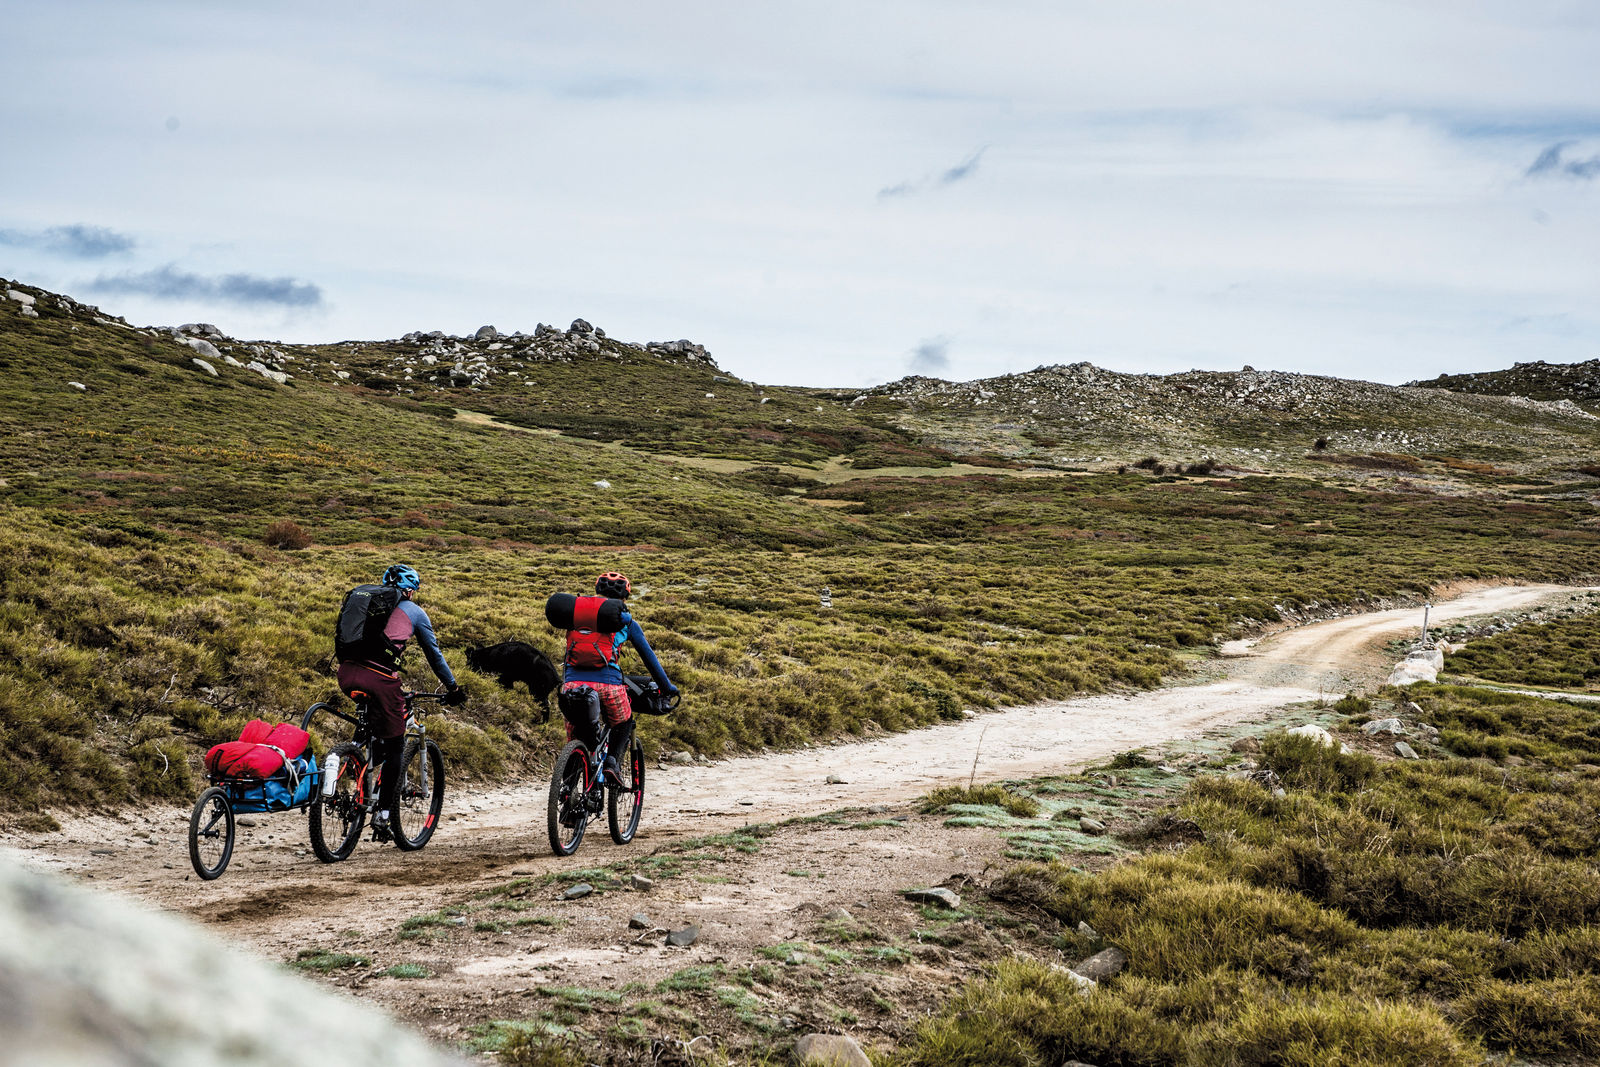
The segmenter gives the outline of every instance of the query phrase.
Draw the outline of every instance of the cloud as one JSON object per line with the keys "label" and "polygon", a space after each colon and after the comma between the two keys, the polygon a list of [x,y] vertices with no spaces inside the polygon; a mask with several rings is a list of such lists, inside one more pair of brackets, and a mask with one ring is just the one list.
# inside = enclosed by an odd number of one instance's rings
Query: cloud
{"label": "cloud", "polygon": [[909,196],[933,187],[955,184],[970,178],[976,173],[981,159],[989,146],[983,146],[957,165],[942,170],[935,176],[914,180],[908,179],[880,189],[877,194],[878,199],[889,199]]}
{"label": "cloud", "polygon": [[209,277],[183,272],[170,264],[158,269],[98,277],[90,287],[99,292],[145,296],[173,300],[215,300],[244,305],[275,305],[284,307],[313,308],[323,306],[323,293],[319,286],[286,277],[270,278],[241,273],[236,273]]}
{"label": "cloud", "polygon": [[96,259],[125,253],[133,249],[136,243],[133,238],[104,227],[75,224],[38,230],[0,229],[0,245],[36,249],[73,258]]}
{"label": "cloud", "polygon": [[1555,142],[1545,148],[1525,172],[1525,177],[1563,176],[1580,180],[1589,180],[1600,176],[1600,154],[1583,159],[1564,159],[1565,150],[1576,142],[1570,141]]}
{"label": "cloud", "polygon": [[908,371],[913,374],[938,377],[948,369],[950,363],[948,353],[949,339],[945,337],[937,337],[920,342],[913,351],[908,362]]}
{"label": "cloud", "polygon": [[981,158],[986,150],[987,146],[983,146],[960,164],[944,171],[939,178],[939,183],[947,185],[962,181],[972,176],[977,170]]}

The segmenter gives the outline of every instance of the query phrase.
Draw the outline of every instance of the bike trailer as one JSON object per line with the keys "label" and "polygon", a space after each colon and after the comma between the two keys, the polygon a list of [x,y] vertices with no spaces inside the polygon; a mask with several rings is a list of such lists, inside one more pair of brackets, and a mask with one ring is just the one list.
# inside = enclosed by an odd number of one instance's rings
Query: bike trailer
{"label": "bike trailer", "polygon": [[247,724],[237,741],[214,745],[206,755],[205,766],[212,781],[226,790],[236,813],[283,811],[306,804],[315,796],[320,783],[321,769],[309,750],[309,733],[289,723],[270,724],[258,719]]}

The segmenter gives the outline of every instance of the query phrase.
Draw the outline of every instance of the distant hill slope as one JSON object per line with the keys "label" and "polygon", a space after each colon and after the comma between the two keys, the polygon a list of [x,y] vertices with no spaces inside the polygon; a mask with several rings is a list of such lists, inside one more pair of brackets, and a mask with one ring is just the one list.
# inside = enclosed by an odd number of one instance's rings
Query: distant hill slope
{"label": "distant hill slope", "polygon": [[1540,400],[1574,402],[1600,414],[1600,359],[1570,364],[1554,364],[1538,361],[1518,363],[1506,370],[1458,374],[1442,374],[1431,380],[1406,383],[1410,388],[1435,388],[1467,393],[1525,397]]}
{"label": "distant hill slope", "polygon": [[900,425],[937,439],[948,447],[1089,465],[1145,453],[1192,461],[1210,455],[1228,464],[1282,470],[1324,464],[1330,456],[1388,454],[1416,461],[1431,455],[1497,464],[1526,471],[1591,457],[1600,434],[1600,421],[1567,399],[1549,403],[1518,398],[1462,395],[1439,389],[1405,388],[1329,377],[1270,371],[1192,372],[1168,375],[1125,374],[1080,363],[961,383],[912,376],[871,390],[860,404],[868,410],[894,412]]}

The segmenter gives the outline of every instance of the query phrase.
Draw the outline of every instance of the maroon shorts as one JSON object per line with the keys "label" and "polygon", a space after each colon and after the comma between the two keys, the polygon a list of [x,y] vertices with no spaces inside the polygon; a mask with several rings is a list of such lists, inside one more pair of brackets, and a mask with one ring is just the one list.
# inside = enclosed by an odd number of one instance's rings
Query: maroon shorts
{"label": "maroon shorts", "polygon": [[401,736],[405,730],[404,687],[397,673],[386,671],[361,662],[348,661],[339,663],[337,679],[341,690],[349,697],[357,691],[367,693],[373,700],[374,715],[368,723],[374,738],[389,738]]}
{"label": "maroon shorts", "polygon": [[[588,688],[594,690],[600,698],[602,716],[608,725],[614,727],[632,717],[631,702],[627,687],[619,684],[578,681],[564,683],[560,691],[565,692],[577,688]],[[566,723],[567,739],[573,740],[573,728],[570,721]]]}

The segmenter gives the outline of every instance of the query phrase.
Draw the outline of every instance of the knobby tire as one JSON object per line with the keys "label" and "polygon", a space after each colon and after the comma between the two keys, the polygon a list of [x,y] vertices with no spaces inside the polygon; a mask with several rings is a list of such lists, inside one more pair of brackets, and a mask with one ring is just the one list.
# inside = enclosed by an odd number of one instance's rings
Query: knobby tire
{"label": "knobby tire", "polygon": [[196,873],[204,880],[212,880],[220,876],[227,868],[235,842],[235,818],[225,789],[214,786],[203,791],[196,801],[191,816],[188,843],[191,862]]}
{"label": "knobby tire", "polygon": [[352,853],[359,840],[366,817],[364,787],[357,770],[365,768],[361,746],[351,741],[337,746],[331,752],[339,756],[337,784],[332,797],[319,792],[311,806],[309,818],[309,834],[313,851],[319,860],[326,863],[342,861]]}
{"label": "knobby tire", "polygon": [[403,851],[413,851],[422,849],[432,836],[442,809],[445,782],[442,753],[437,743],[430,739],[423,741],[411,737],[406,743],[396,806],[391,822],[394,844]]}
{"label": "knobby tire", "polygon": [[550,846],[557,856],[569,856],[576,852],[581,843],[589,816],[585,800],[587,790],[589,751],[580,740],[568,741],[554,762],[548,800],[547,824]]}
{"label": "knobby tire", "polygon": [[608,788],[608,819],[610,836],[616,844],[627,844],[634,838],[642,815],[645,777],[644,756],[640,740],[635,736],[625,759],[618,761],[622,779],[622,786]]}

